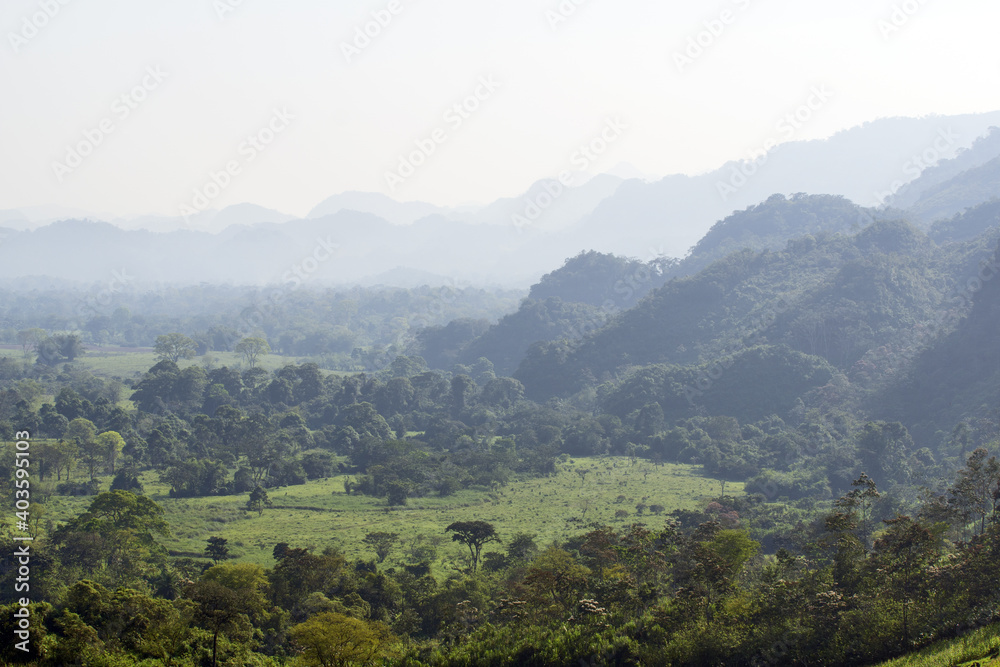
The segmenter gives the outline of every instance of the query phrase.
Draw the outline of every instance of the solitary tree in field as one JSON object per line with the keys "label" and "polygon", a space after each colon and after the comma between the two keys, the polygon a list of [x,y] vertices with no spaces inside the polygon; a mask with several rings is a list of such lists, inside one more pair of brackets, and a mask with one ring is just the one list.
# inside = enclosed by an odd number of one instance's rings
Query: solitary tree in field
{"label": "solitary tree in field", "polygon": [[230,557],[229,550],[227,544],[227,539],[218,536],[214,536],[207,539],[208,544],[204,552],[206,556],[212,559],[215,564]]}
{"label": "solitary tree in field", "polygon": [[235,346],[234,351],[242,355],[250,367],[254,368],[259,358],[272,352],[268,343],[265,339],[258,337],[249,337],[243,339]]}
{"label": "solitary tree in field", "polygon": [[379,563],[384,562],[390,554],[398,541],[399,537],[398,533],[380,532],[367,533],[363,540],[364,543],[372,548],[375,552]]}
{"label": "solitary tree in field", "polygon": [[155,342],[154,352],[160,360],[168,360],[176,363],[181,359],[189,359],[195,356],[196,352],[196,344],[191,338],[179,333],[172,333],[158,336]]}
{"label": "solitary tree in field", "polygon": [[251,493],[246,506],[247,511],[257,511],[260,517],[266,507],[270,507],[272,503],[268,497],[266,490],[257,485]]}
{"label": "solitary tree in field", "polygon": [[452,536],[453,541],[464,543],[469,548],[473,563],[473,573],[477,569],[482,548],[487,543],[500,541],[494,527],[489,523],[482,521],[473,521],[469,522],[455,522],[446,527],[446,532],[455,532]]}

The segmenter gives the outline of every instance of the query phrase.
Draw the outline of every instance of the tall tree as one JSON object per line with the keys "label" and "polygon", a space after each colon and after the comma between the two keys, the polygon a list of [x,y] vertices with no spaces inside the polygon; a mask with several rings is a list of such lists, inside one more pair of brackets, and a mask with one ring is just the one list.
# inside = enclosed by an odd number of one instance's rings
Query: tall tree
{"label": "tall tree", "polygon": [[385,659],[391,656],[395,638],[384,624],[362,620],[334,612],[325,612],[316,615],[291,629],[289,633],[294,642],[303,649],[302,660],[307,665],[319,667],[348,667],[352,665],[365,665],[384,664]]}
{"label": "tall tree", "polygon": [[972,521],[979,524],[974,531],[979,534],[985,533],[987,518],[993,513],[1000,498],[1000,463],[995,456],[990,458],[986,448],[977,448],[969,457],[964,468],[958,472],[958,478],[949,490],[952,501],[959,514],[965,522]]}
{"label": "tall tree", "polygon": [[255,368],[260,357],[269,354],[271,350],[267,341],[260,337],[247,337],[242,340],[235,346],[234,351],[242,355],[251,369]]}
{"label": "tall tree", "polygon": [[374,550],[379,563],[384,562],[392,551],[399,539],[398,533],[382,532],[370,532],[365,535],[363,542]]}
{"label": "tall tree", "polygon": [[455,532],[451,540],[465,544],[469,548],[473,566],[473,573],[477,570],[483,546],[490,542],[499,542],[500,540],[493,525],[483,521],[472,521],[470,522],[454,522],[446,528],[444,532]]}
{"label": "tall tree", "polygon": [[864,472],[852,484],[853,489],[835,502],[835,506],[847,510],[848,514],[855,514],[860,532],[859,538],[867,549],[873,528],[871,524],[872,512],[875,504],[881,496],[874,480]]}
{"label": "tall tree", "polygon": [[198,581],[187,589],[187,597],[197,603],[197,617],[212,634],[212,667],[218,665],[218,639],[221,634],[225,634],[236,643],[250,645],[253,639],[254,621],[260,622],[266,615],[266,599],[264,594],[267,586],[267,579],[262,567],[252,563],[217,564],[207,570]]}
{"label": "tall tree", "polygon": [[123,450],[126,443],[120,434],[115,431],[108,431],[97,435],[98,450],[103,453],[110,468],[112,474],[115,474],[115,467],[117,459]]}
{"label": "tall tree", "polygon": [[31,351],[35,350],[38,344],[46,338],[46,333],[43,329],[37,328],[30,328],[18,332],[17,337],[18,343],[21,344],[23,356],[27,359]]}
{"label": "tall tree", "polygon": [[204,552],[205,556],[211,558],[216,565],[221,561],[228,559],[230,556],[226,538],[217,536],[213,536],[207,539],[207,545]]}
{"label": "tall tree", "polygon": [[260,486],[256,486],[250,494],[246,507],[247,511],[256,511],[260,517],[265,508],[271,506],[272,502],[268,497],[267,491]]}
{"label": "tall tree", "polygon": [[195,341],[185,335],[178,333],[171,333],[157,336],[154,347],[154,351],[158,359],[163,360],[167,360],[176,363],[181,359],[189,359],[194,357],[197,351],[197,347]]}

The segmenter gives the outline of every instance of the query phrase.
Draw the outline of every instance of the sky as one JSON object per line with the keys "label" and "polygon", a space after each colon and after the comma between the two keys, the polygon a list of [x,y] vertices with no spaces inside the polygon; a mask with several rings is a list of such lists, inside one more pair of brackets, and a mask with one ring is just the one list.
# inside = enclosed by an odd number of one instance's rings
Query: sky
{"label": "sky", "polygon": [[3,0],[0,14],[0,210],[34,206],[66,206],[109,216],[168,215],[249,202],[301,217],[328,196],[355,189],[446,206],[481,204],[523,192],[532,182],[583,166],[594,174],[627,162],[647,174],[701,173],[753,154],[768,138],[815,139],[882,117],[985,112],[999,109],[1000,56],[994,47],[1000,7],[994,0],[842,0],[838,3],[782,0],[667,1],[659,0],[461,0],[270,0]]}

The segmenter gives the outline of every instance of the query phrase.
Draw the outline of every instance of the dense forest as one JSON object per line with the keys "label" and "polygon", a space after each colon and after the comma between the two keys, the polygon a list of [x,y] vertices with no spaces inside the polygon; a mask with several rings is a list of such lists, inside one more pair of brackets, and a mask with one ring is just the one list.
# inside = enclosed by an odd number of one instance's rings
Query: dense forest
{"label": "dense forest", "polygon": [[[474,288],[248,289],[207,285],[155,291],[45,284],[0,293],[0,336],[9,348],[0,359],[0,437],[4,442],[0,498],[30,498],[31,513],[6,512],[0,564],[0,624],[31,651],[4,644],[4,663],[107,665],[648,665],[871,664],[1000,620],[1000,462],[1000,372],[997,202],[991,200],[930,225],[912,223],[906,212],[860,208],[840,196],[778,195],[720,221],[686,258],[637,260],[586,250],[545,276],[527,293]],[[334,496],[390,515],[456,499],[449,519],[410,535],[370,529],[357,544],[300,537],[293,528],[251,559],[248,547],[209,533],[196,536],[203,551],[168,550],[166,540],[183,529],[162,505],[208,498],[238,502],[237,531],[288,515],[290,491],[335,481]],[[536,502],[573,506],[572,532],[557,540],[485,520],[482,508],[509,502],[512,489],[569,474],[580,477],[575,490]],[[627,491],[615,498],[612,520],[597,519],[582,490],[619,474],[642,480],[668,466],[685,466],[718,490],[684,507]],[[87,363],[110,346],[155,356],[141,373],[116,373]],[[24,573],[25,537],[30,537],[30,589]]]}

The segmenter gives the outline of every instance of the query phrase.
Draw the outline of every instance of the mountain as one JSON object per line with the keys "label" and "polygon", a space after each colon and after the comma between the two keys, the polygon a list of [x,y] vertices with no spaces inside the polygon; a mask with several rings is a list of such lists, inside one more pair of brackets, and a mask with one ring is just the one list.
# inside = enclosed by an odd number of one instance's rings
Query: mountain
{"label": "mountain", "polygon": [[[502,199],[482,208],[446,209],[418,202],[399,203],[381,195],[348,192],[321,203],[306,220],[249,204],[182,217],[152,217],[113,221],[117,226],[92,237],[68,232],[69,227],[25,229],[18,213],[9,213],[8,236],[0,251],[10,277],[46,275],[70,279],[102,280],[110,264],[133,264],[145,281],[188,284],[208,280],[244,284],[367,283],[390,270],[390,279],[409,284],[427,272],[427,280],[528,287],[554,266],[584,251],[618,254],[648,265],[663,258],[690,255],[680,265],[668,267],[668,278],[692,274],[739,248],[779,250],[789,238],[819,230],[845,234],[870,222],[872,213],[852,208],[849,200],[876,202],[911,178],[904,165],[930,145],[943,160],[1000,121],[1000,112],[994,114],[881,120],[839,133],[829,139],[783,143],[755,162],[734,162],[701,176],[672,175],[652,183],[605,174],[582,181],[573,173],[570,187],[556,180],[537,181],[522,196]],[[939,205],[929,197],[943,198],[953,212],[985,200],[995,193],[996,172],[1000,164],[986,159],[998,143],[992,135],[941,167],[938,184],[922,189],[916,204]],[[813,218],[799,209],[798,200],[806,193],[829,192],[826,200],[809,200]],[[16,261],[23,256],[47,257],[44,263]],[[943,176],[967,165],[975,165],[948,179]],[[326,246],[338,246],[334,262]],[[737,224],[729,218],[734,211],[742,214]],[[772,202],[758,211],[759,202]]]}
{"label": "mountain", "polygon": [[19,230],[31,230],[60,220],[76,218],[81,219],[99,219],[105,217],[82,209],[53,205],[27,206],[16,209],[0,210],[0,226],[10,229]]}
{"label": "mountain", "polygon": [[[923,159],[908,164],[908,173],[919,172],[919,176],[902,187],[888,199],[887,203],[896,209],[908,209],[917,205],[928,193],[965,172],[975,169],[1000,156],[1000,128],[991,126],[986,133],[975,140],[970,147],[959,150],[953,158],[943,160],[931,166],[927,166]],[[934,148],[929,157],[933,157],[936,152]]]}
{"label": "mountain", "polygon": [[383,194],[351,191],[332,196],[314,207],[306,217],[311,218],[319,218],[336,214],[342,211],[353,211],[372,214],[396,225],[407,225],[427,216],[449,214],[449,209],[422,202],[398,202]]}
{"label": "mountain", "polygon": [[[873,223],[852,236],[824,232],[791,240],[783,251],[736,251],[692,276],[674,279],[578,342],[535,343],[514,376],[523,382],[529,395],[539,399],[569,395],[594,382],[612,382],[635,369],[657,364],[692,369],[687,375],[706,379],[710,387],[727,369],[754,348],[780,346],[789,352],[769,351],[798,369],[827,364],[847,375],[873,351],[887,345],[912,344],[912,330],[922,323],[932,322],[949,286],[955,284],[961,269],[952,262],[958,255],[943,256],[924,233],[902,221],[883,220]],[[800,366],[799,354],[816,360]],[[679,384],[671,390],[675,396],[684,388]]]}
{"label": "mountain", "polygon": [[857,206],[841,196],[800,194],[787,199],[782,195],[774,195],[765,202],[736,213],[717,223],[683,261],[658,258],[646,262],[593,251],[582,253],[566,261],[562,267],[542,277],[530,290],[528,298],[516,313],[506,316],[475,341],[454,354],[464,363],[470,363],[480,356],[489,358],[500,372],[513,372],[534,343],[579,339],[604,325],[607,318],[633,307],[651,292],[663,286],[669,279],[696,274],[713,262],[740,250],[781,250],[792,240],[808,235],[852,234],[873,222],[873,212]]}
{"label": "mountain", "polygon": [[949,219],[941,220],[933,224],[929,231],[929,236],[937,242],[942,243],[968,241],[986,234],[1000,225],[1000,199],[995,198],[988,201],[967,209],[963,212],[955,215]]}
{"label": "mountain", "polygon": [[190,230],[217,234],[231,226],[248,226],[266,223],[280,223],[292,220],[294,216],[249,203],[244,203],[229,206],[220,210],[211,209],[197,213],[186,218],[181,216],[142,216],[131,218],[121,218],[110,220],[112,224],[127,230],[145,230],[162,233],[183,230]]}
{"label": "mountain", "polygon": [[781,250],[790,239],[818,233],[855,233],[874,220],[875,211],[858,206],[841,195],[807,195],[800,193],[787,198],[780,194],[771,195],[766,201],[737,212],[714,224],[678,266],[675,275],[691,275],[734,251],[746,248],[754,250]]}
{"label": "mountain", "polygon": [[995,433],[997,412],[996,407],[1000,402],[1000,278],[1000,246],[985,262],[967,270],[968,278],[943,309],[934,323],[938,328],[928,334],[932,343],[917,355],[908,371],[882,397],[879,406],[889,417],[902,420],[909,425],[916,436],[940,442],[958,421],[977,421],[991,433]]}
{"label": "mountain", "polygon": [[734,161],[708,173],[695,176],[672,175],[653,183],[627,181],[589,216],[566,233],[587,241],[587,247],[622,255],[643,258],[661,254],[681,257],[706,233],[715,221],[725,218],[731,212],[767,199],[771,194],[822,193],[841,195],[862,206],[877,206],[919,174],[908,166],[925,154],[938,160],[950,158],[1000,122],[1000,111],[986,114],[881,119],[838,133],[827,139],[781,143],[757,160]]}
{"label": "mountain", "polygon": [[916,203],[907,210],[911,218],[918,222],[928,223],[948,218],[980,203],[1000,196],[1000,156],[981,165],[970,169],[937,185],[930,187],[923,191]]}
{"label": "mountain", "polygon": [[575,340],[603,326],[615,312],[632,306],[648,293],[665,282],[669,268],[676,262],[664,259],[647,264],[637,260],[589,251],[568,259],[562,267],[544,276],[534,285],[516,312],[507,315],[474,338],[458,338],[451,330],[441,329],[424,333],[411,353],[435,359],[447,359],[449,366],[454,363],[471,364],[483,356],[494,364],[497,373],[511,375],[524,358],[530,345],[539,341]]}

